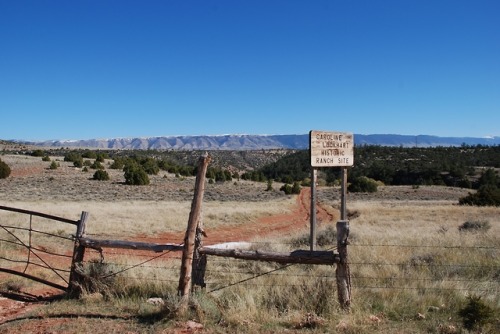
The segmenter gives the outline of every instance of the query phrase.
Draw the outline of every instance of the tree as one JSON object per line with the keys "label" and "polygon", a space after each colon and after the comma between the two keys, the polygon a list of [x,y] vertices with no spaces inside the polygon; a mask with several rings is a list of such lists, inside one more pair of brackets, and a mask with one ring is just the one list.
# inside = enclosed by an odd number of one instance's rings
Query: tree
{"label": "tree", "polygon": [[140,163],[146,173],[150,175],[156,175],[159,173],[160,169],[158,162],[155,159],[151,158],[145,158],[140,161]]}
{"label": "tree", "polygon": [[492,185],[482,185],[476,193],[470,193],[466,196],[459,199],[459,204],[462,205],[487,206],[500,206],[500,188]]}
{"label": "tree", "polygon": [[10,167],[4,162],[1,159],[0,162],[0,179],[5,178],[6,178],[10,175],[11,171]]}
{"label": "tree", "polygon": [[494,169],[490,168],[489,168],[485,171],[484,171],[479,179],[479,186],[489,185],[494,186],[498,186],[500,182],[500,179]]}
{"label": "tree", "polygon": [[470,193],[466,196],[459,199],[459,204],[462,205],[489,206],[500,206],[500,189],[499,187],[500,179],[494,170],[490,168],[485,171],[481,176],[479,180],[479,184],[480,186],[476,193]]}
{"label": "tree", "polygon": [[143,168],[143,167],[136,163],[130,163],[124,167],[124,171],[125,183],[129,185],[148,185],[150,182],[148,175]]}
{"label": "tree", "polygon": [[86,151],[82,153],[82,157],[84,158],[91,159],[96,159],[97,156],[96,152],[87,150]]}
{"label": "tree", "polygon": [[113,162],[110,166],[111,169],[123,169],[127,161],[125,158],[117,157],[116,157]]}

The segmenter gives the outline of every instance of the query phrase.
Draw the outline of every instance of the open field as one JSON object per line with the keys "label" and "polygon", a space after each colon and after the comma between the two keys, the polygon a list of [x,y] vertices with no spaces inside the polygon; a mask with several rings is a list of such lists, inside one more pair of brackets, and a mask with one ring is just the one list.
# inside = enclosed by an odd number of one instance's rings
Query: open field
{"label": "open field", "polygon": [[[467,295],[477,295],[497,312],[500,308],[500,208],[457,206],[458,199],[470,192],[464,188],[418,187],[380,187],[376,194],[348,194],[351,231],[349,251],[353,290],[353,304],[350,314],[338,308],[335,283],[335,268],[327,266],[285,266],[219,258],[208,258],[207,291],[196,296],[192,312],[185,318],[175,318],[174,314],[178,276],[178,255],[155,259],[119,275],[113,283],[115,291],[109,295],[89,292],[81,301],[63,300],[45,304],[0,300],[0,332],[54,332],[77,333],[85,332],[176,333],[193,332],[206,333],[253,332],[276,333],[321,333],[328,332],[351,333],[467,333],[457,312],[467,303]],[[57,170],[49,170],[50,162],[42,162],[40,158],[17,155],[1,155],[1,159],[12,167],[11,177],[0,180],[0,205],[32,210],[77,220],[83,210],[91,213],[86,232],[92,237],[157,242],[182,242],[193,194],[194,180],[163,173],[152,177],[149,186],[128,186],[123,184],[123,172],[109,169],[111,181],[92,181],[92,172],[85,173],[58,157],[50,157],[61,165]],[[243,240],[252,242],[254,248],[281,251],[307,248],[308,218],[308,192],[303,190],[300,196],[286,196],[278,191],[265,191],[266,184],[237,181],[223,184],[207,184],[203,212],[207,244]],[[331,233],[338,217],[339,188],[320,188],[318,217],[322,250],[335,247],[335,236]],[[156,255],[128,251],[103,253],[107,271],[134,266]],[[36,295],[47,295],[55,291],[23,279],[2,274],[3,289],[14,286]],[[487,222],[488,229],[469,232],[459,232],[460,225],[471,221]],[[500,329],[498,315],[482,326],[482,333],[497,333]],[[151,305],[145,301],[150,297],[164,297],[165,305]],[[71,236],[72,229],[53,226],[51,232]],[[8,253],[9,249],[0,247],[0,252]],[[98,252],[88,254],[98,258]]]}

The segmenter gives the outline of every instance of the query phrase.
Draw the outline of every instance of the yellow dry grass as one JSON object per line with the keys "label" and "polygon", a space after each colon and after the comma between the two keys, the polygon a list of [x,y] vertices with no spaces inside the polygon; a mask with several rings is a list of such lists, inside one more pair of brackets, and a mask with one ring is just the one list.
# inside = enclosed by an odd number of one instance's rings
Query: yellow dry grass
{"label": "yellow dry grass", "polygon": [[[394,332],[401,333],[453,333],[452,328],[459,328],[454,333],[460,332],[461,324],[456,312],[465,304],[467,295],[480,295],[491,307],[500,308],[499,264],[500,232],[500,208],[458,206],[455,200],[377,200],[373,198],[369,200],[353,200],[347,202],[349,210],[360,214],[350,221],[350,244],[348,249],[353,287],[353,297],[351,313],[344,313],[338,306],[336,298],[335,267],[295,265],[284,268],[273,263],[243,261],[209,257],[207,271],[207,291],[218,290],[195,297],[199,313],[193,316],[215,332],[286,332],[303,325],[313,326],[311,333],[335,332],[350,333]],[[83,210],[90,213],[86,232],[98,237],[134,240],[134,236],[150,236],[172,231],[185,232],[192,201],[148,200],[65,200],[46,198],[38,200],[11,200],[4,198],[1,205],[23,208],[78,220]],[[116,311],[129,314],[131,309],[139,309],[146,298],[153,295],[168,296],[177,286],[179,258],[141,263],[149,257],[134,256],[132,251],[105,258],[109,266],[102,269],[112,271],[140,265],[123,273],[117,280],[119,290],[125,295],[135,289],[134,299],[116,299],[107,303],[87,301],[83,310],[110,308],[108,303],[115,302]],[[203,206],[203,219],[206,231],[229,225],[250,224],[260,217],[289,212],[296,198],[282,198],[263,201],[204,201]],[[281,238],[255,238],[255,249],[289,250],[292,241],[288,235]],[[491,227],[488,231],[460,232],[459,227],[467,221],[484,221]],[[158,184],[171,183],[188,190],[193,180],[164,180],[159,177],[155,180]],[[68,227],[61,227],[57,223],[52,232],[68,235],[75,232]],[[228,184],[220,187],[232,192],[250,189]],[[498,322],[483,328],[483,333],[494,333],[498,328]],[[0,256],[8,255],[10,248],[4,242],[0,246]],[[75,172],[67,167],[66,173],[70,176]],[[336,245],[332,244],[322,247],[328,250]],[[121,190],[123,185],[108,185]],[[19,163],[27,163],[23,156]],[[9,187],[9,180],[1,185]],[[320,233],[328,227],[320,226]],[[339,203],[328,203],[335,207]]]}
{"label": "yellow dry grass", "polygon": [[[87,234],[121,237],[129,237],[137,235],[154,237],[155,234],[170,232],[185,232],[191,207],[191,202],[149,201],[121,201],[117,202],[75,201],[60,202],[56,201],[36,201],[32,202],[13,201],[2,203],[11,207],[27,209],[70,219],[79,220],[83,210],[89,212],[86,230]],[[204,202],[203,207],[203,221],[207,229],[215,228],[219,226],[250,224],[260,217],[281,214],[287,211],[294,201],[294,198],[283,198],[267,202],[264,206],[261,202]]]}

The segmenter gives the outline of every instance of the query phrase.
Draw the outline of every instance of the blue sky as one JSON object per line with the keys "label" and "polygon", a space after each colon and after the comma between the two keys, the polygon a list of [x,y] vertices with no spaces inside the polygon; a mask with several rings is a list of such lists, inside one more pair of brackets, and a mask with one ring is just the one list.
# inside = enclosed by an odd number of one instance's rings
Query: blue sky
{"label": "blue sky", "polygon": [[312,130],[345,131],[363,134],[421,134],[458,137],[500,136],[500,1],[424,0],[366,1],[346,0],[314,1],[236,0],[220,1],[166,0],[160,1],[94,0],[54,1],[0,0],[0,139],[24,139],[29,140],[164,136],[173,135],[260,134],[304,134]]}

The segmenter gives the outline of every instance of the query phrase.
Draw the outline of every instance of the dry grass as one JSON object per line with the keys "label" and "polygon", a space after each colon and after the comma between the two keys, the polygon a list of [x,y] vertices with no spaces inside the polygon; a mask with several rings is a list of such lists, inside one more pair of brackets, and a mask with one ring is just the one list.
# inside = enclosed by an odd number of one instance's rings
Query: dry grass
{"label": "dry grass", "polygon": [[[190,201],[177,202],[169,201],[127,201],[105,202],[87,201],[83,202],[65,201],[63,205],[57,201],[3,201],[3,205],[18,208],[22,208],[54,215],[70,219],[79,220],[82,210],[90,213],[86,230],[88,234],[112,237],[120,237],[125,238],[138,235],[151,237],[166,232],[184,232],[188,221],[191,205]],[[203,203],[203,220],[207,229],[222,226],[250,224],[260,217],[284,213],[293,202],[294,198],[282,198],[267,202],[265,206],[258,202],[225,202],[215,201]],[[65,226],[62,224],[54,230]]]}
{"label": "dry grass", "polygon": [[[500,233],[500,208],[456,206],[458,198],[467,194],[468,190],[437,187],[382,187],[379,194],[349,194],[348,209],[359,214],[350,223],[351,230],[349,251],[353,288],[353,302],[350,314],[342,311],[336,302],[335,267],[296,265],[286,267],[266,262],[249,262],[219,258],[209,258],[206,277],[209,292],[194,296],[190,318],[202,322],[209,333],[297,332],[318,333],[330,332],[349,333],[466,333],[456,312],[465,304],[467,294],[478,294],[496,310],[500,309],[499,263]],[[83,210],[91,213],[87,232],[93,235],[121,238],[142,236],[154,239],[166,231],[184,232],[189,214],[194,180],[158,175],[148,187],[129,187],[119,183],[119,172],[113,175],[114,182],[99,182],[87,180],[89,176],[61,162],[62,167],[54,172],[43,168],[36,173],[28,173],[42,161],[31,157],[2,156],[2,161],[18,161],[17,176],[0,181],[1,205],[25,208],[77,220]],[[53,303],[35,312],[47,318],[65,313],[70,309],[77,314],[99,314],[106,320],[98,324],[89,318],[84,326],[81,321],[54,321],[49,330],[73,333],[84,331],[99,333],[120,331],[125,328],[137,332],[167,332],[182,328],[183,319],[176,319],[171,310],[175,310],[179,259],[159,258],[118,275],[107,298],[90,293],[82,300]],[[250,224],[262,217],[288,212],[295,200],[272,192],[264,192],[265,184],[241,183],[208,186],[203,211],[203,218],[207,232],[224,226]],[[106,258],[105,270],[115,271],[135,265],[149,258],[128,253]],[[298,232],[292,237],[255,238],[255,249],[290,250],[292,241],[304,232]],[[332,210],[338,206],[338,189],[326,188],[320,191],[320,200]],[[491,227],[487,232],[459,232],[459,228],[465,221],[487,221]],[[163,296],[169,306],[159,307],[146,304],[145,299],[153,296]],[[27,322],[4,325],[0,330],[31,330]],[[483,333],[498,333],[500,323],[498,319],[482,328]],[[13,251],[9,245],[0,242],[0,257]],[[51,226],[51,231],[63,234],[73,233],[65,227]],[[0,213],[0,219],[12,219],[12,214]],[[320,225],[320,231],[326,230],[328,225]]]}
{"label": "dry grass", "polygon": [[[353,306],[350,314],[342,314],[336,302],[334,268],[320,266],[313,268],[305,266],[292,266],[274,273],[278,265],[235,262],[230,265],[216,261],[220,267],[214,280],[221,279],[224,272],[226,281],[237,282],[253,275],[238,274],[246,270],[255,276],[260,273],[273,272],[269,275],[218,291],[219,298],[227,301],[226,316],[236,328],[250,319],[254,327],[267,323],[283,329],[281,321],[289,325],[311,312],[325,319],[318,331],[329,330],[350,333],[388,332],[409,333],[431,332],[438,333],[459,332],[462,324],[456,312],[464,305],[467,295],[481,295],[483,300],[498,310],[500,306],[499,264],[500,232],[500,208],[462,207],[448,201],[407,202],[389,201],[379,202],[371,200],[349,202],[349,209],[358,211],[359,217],[350,222],[351,230],[349,251],[353,289]],[[491,229],[481,232],[459,232],[459,226],[469,220],[489,221]],[[500,328],[497,320],[483,328],[483,333],[494,333]],[[275,240],[267,240],[272,244]]]}

